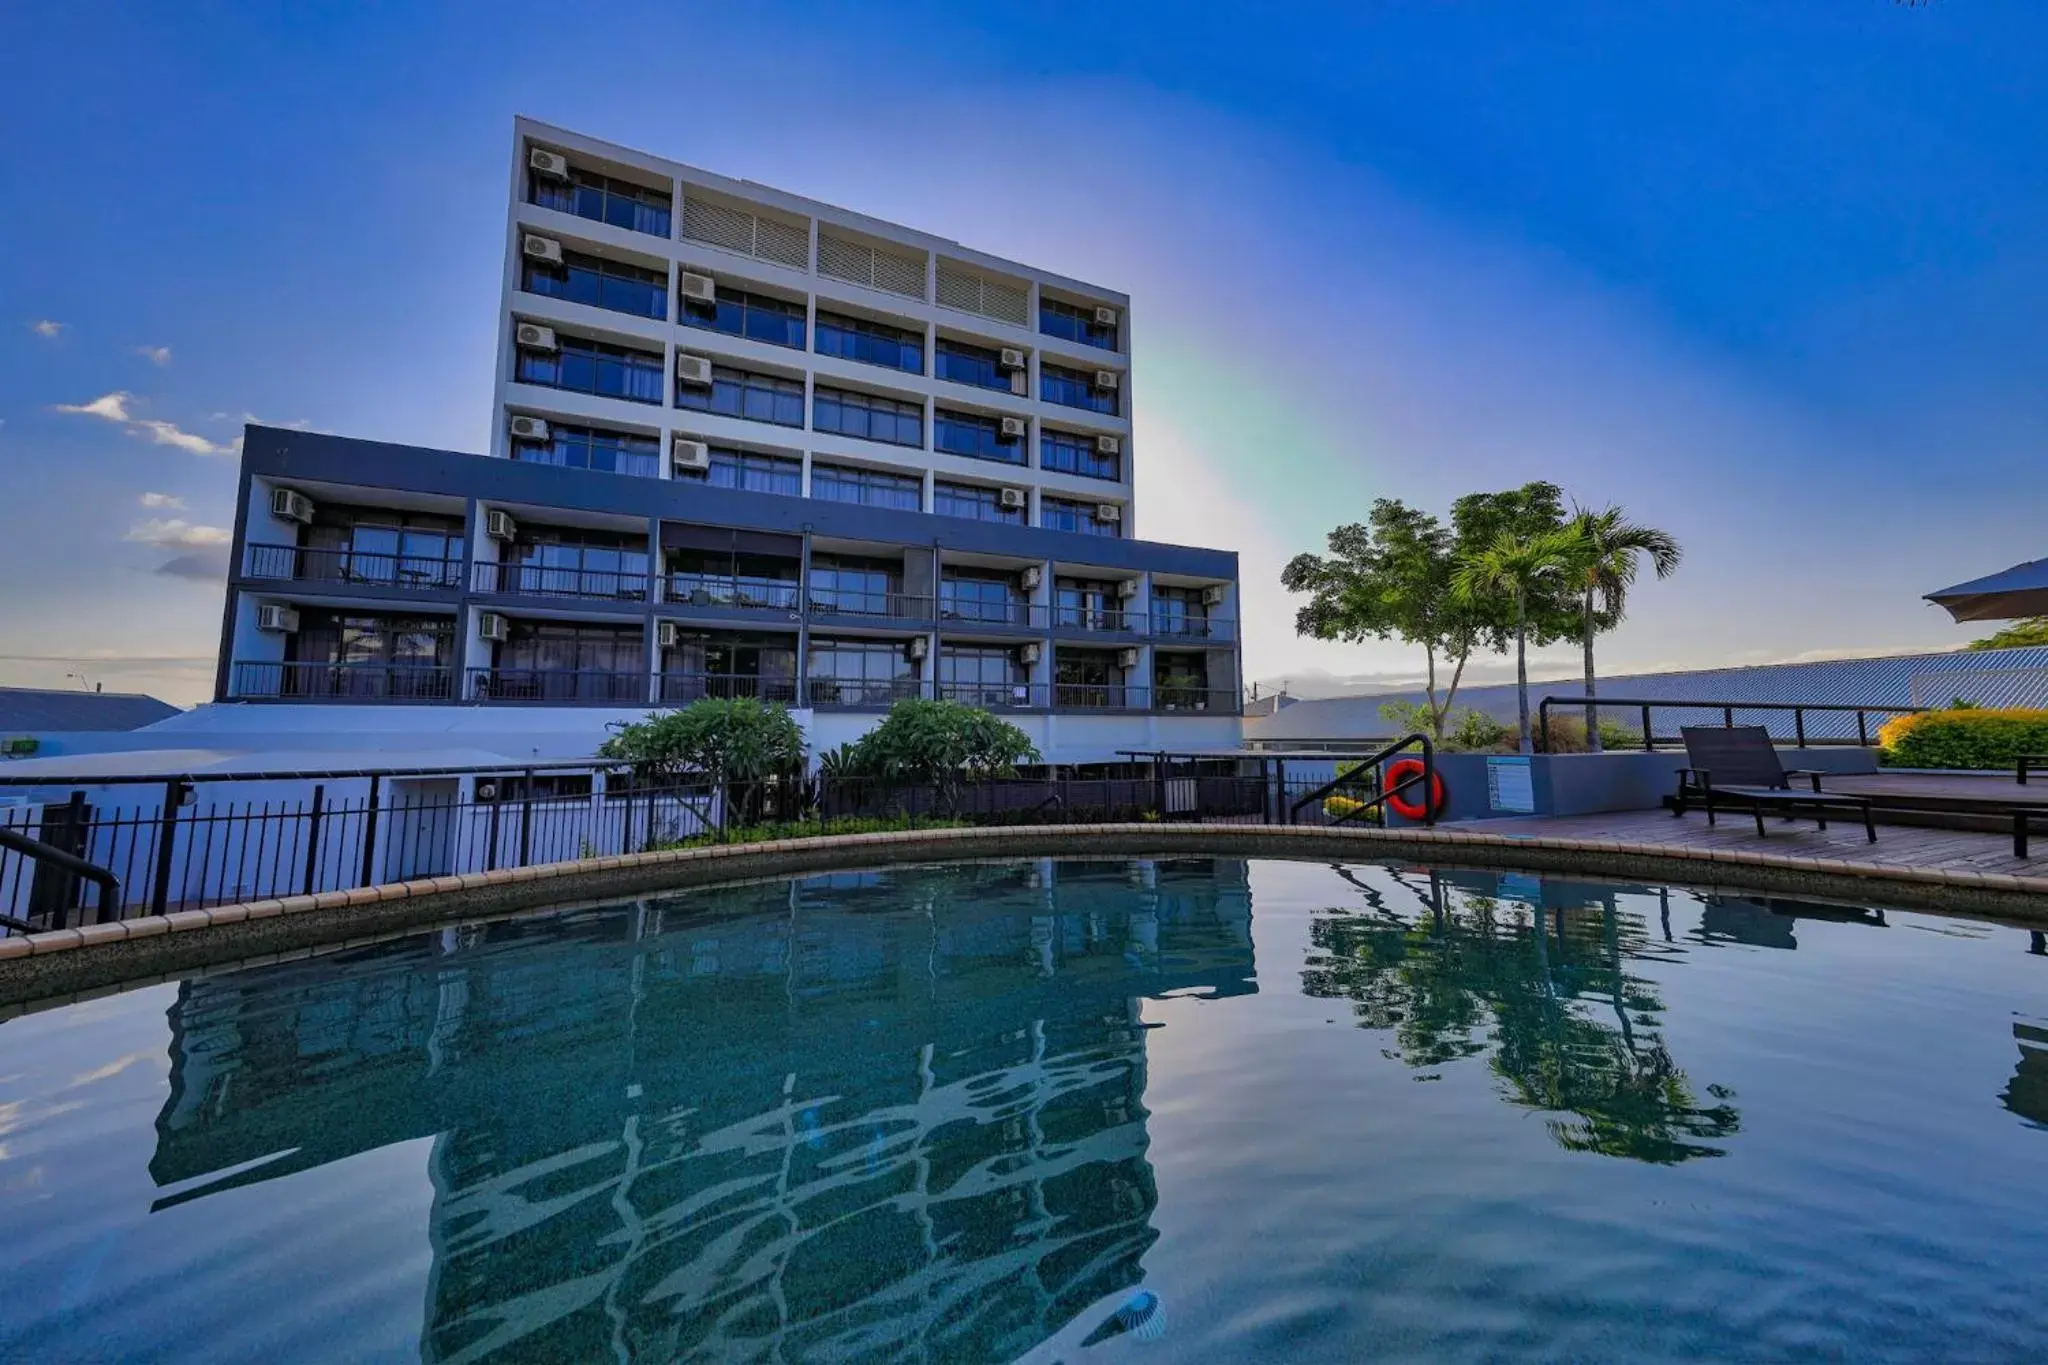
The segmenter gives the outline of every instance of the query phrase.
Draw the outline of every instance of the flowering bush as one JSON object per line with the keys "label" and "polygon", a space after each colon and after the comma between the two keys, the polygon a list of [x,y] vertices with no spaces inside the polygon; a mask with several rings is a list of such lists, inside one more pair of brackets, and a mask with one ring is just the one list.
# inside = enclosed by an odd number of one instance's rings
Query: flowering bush
{"label": "flowering bush", "polygon": [[1881,728],[1878,739],[1881,762],[1889,766],[1955,769],[2011,769],[2021,755],[2048,754],[2048,709],[1997,709],[1958,707],[1895,717]]}

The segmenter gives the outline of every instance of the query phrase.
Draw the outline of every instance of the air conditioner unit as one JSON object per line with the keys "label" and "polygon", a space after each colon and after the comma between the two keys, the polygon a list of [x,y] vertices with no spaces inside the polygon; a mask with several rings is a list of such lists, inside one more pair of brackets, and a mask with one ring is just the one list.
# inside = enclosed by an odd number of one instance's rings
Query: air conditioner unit
{"label": "air conditioner unit", "polygon": [[684,300],[694,302],[717,303],[717,288],[715,279],[711,276],[692,272],[682,272],[679,277],[679,292]]}
{"label": "air conditioner unit", "polygon": [[1120,437],[1105,434],[1097,436],[1095,441],[1096,449],[1099,454],[1115,455],[1120,454],[1121,446]]}
{"label": "air conditioner unit", "polygon": [[679,628],[675,622],[663,621],[657,623],[657,646],[662,649],[672,649],[678,645],[680,636]]}
{"label": "air conditioner unit", "polygon": [[524,235],[522,249],[525,256],[529,259],[552,265],[561,265],[563,261],[562,247],[558,241],[536,234],[529,233]]}
{"label": "air conditioner unit", "polygon": [[1097,324],[1103,326],[1114,326],[1118,320],[1118,310],[1108,306],[1099,306],[1094,309],[1094,319]]}
{"label": "air conditioner unit", "polygon": [[1094,387],[1100,390],[1109,391],[1116,391],[1120,386],[1120,372],[1113,370],[1104,369],[1096,371],[1094,375]]}
{"label": "air conditioner unit", "polygon": [[493,612],[482,612],[478,617],[479,638],[486,642],[501,643],[509,638],[509,620],[504,615]]}
{"label": "air conditioner unit", "polygon": [[1026,355],[1023,349],[1017,348],[1001,348],[999,352],[999,367],[1006,370],[1020,370],[1026,367]]}
{"label": "air conditioner unit", "polygon": [[569,168],[566,158],[559,154],[536,147],[529,150],[529,168],[536,174],[552,179],[565,180],[569,177]]}
{"label": "air conditioner unit", "polygon": [[713,383],[712,361],[705,357],[679,352],[676,359],[676,375],[680,382],[699,387],[710,387]]}
{"label": "air conditioner unit", "polygon": [[542,418],[525,415],[515,415],[510,420],[509,427],[511,436],[518,440],[541,442],[547,442],[550,438],[550,430],[547,422]]}
{"label": "air conditioner unit", "polygon": [[925,658],[928,650],[928,638],[923,636],[913,637],[908,643],[907,650],[908,658],[913,661],[918,661]]}
{"label": "air conditioner unit", "polygon": [[1222,605],[1226,599],[1227,591],[1223,585],[1212,585],[1204,588],[1201,599],[1206,607],[1214,607]]}
{"label": "air conditioner unit", "polygon": [[259,630],[274,633],[295,633],[299,628],[299,614],[293,607],[275,604],[259,605],[257,626]]}
{"label": "air conditioner unit", "polygon": [[1122,508],[1116,504],[1104,503],[1096,506],[1096,520],[1103,523],[1114,524],[1120,523],[1122,518]]}
{"label": "air conditioner unit", "polygon": [[1042,569],[1035,565],[1024,567],[1019,576],[1020,584],[1024,592],[1031,592],[1036,590],[1042,582]]}
{"label": "air conditioner unit", "polygon": [[309,524],[314,514],[314,505],[311,500],[298,491],[286,488],[277,488],[272,491],[271,503],[273,515],[282,519]]}
{"label": "air conditioner unit", "polygon": [[672,444],[672,465],[674,470],[696,472],[708,470],[710,461],[708,443],[678,435],[674,438]]}
{"label": "air conditioner unit", "polygon": [[1006,416],[1000,419],[1000,433],[1003,439],[1022,438],[1027,435],[1027,422],[1024,418]]}
{"label": "air conditioner unit", "polygon": [[1138,579],[1124,579],[1117,582],[1117,595],[1120,600],[1127,601],[1134,599],[1138,594],[1139,588]]}
{"label": "air conditioner unit", "polygon": [[1018,647],[1017,654],[1018,662],[1025,666],[1037,665],[1042,656],[1042,647],[1036,643],[1027,643]]}
{"label": "air conditioner unit", "polygon": [[517,534],[516,520],[507,512],[495,509],[486,511],[485,533],[489,539],[501,541],[510,541],[515,539]]}
{"label": "air conditioner unit", "polygon": [[1140,658],[1140,651],[1134,647],[1127,647],[1118,652],[1118,666],[1124,669],[1132,669],[1138,666]]}
{"label": "air conditioner unit", "polygon": [[515,339],[518,346],[526,349],[547,352],[554,352],[559,348],[555,333],[551,327],[530,323],[519,323],[515,330]]}
{"label": "air conditioner unit", "polygon": [[1018,510],[1025,508],[1027,504],[1027,495],[1025,490],[1017,488],[1006,487],[999,490],[999,504],[1003,509]]}

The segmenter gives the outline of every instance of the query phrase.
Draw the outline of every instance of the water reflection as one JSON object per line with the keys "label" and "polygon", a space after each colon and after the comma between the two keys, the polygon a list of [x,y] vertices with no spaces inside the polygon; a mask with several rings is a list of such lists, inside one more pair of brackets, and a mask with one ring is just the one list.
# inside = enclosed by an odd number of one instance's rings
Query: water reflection
{"label": "water reflection", "polygon": [[2037,1125],[2048,1129],[2048,1027],[2015,1021],[2012,1032],[2020,1050],[2020,1060],[2006,1089],[2000,1097],[2007,1110]]}
{"label": "water reflection", "polygon": [[1218,998],[1255,990],[1245,863],[1195,861],[964,867],[821,878],[445,932],[344,955],[186,982],[173,1011],[173,1077],[150,1170],[169,1204],[432,1135],[433,1253],[421,1353],[429,1359],[1014,1358],[1093,1302],[1139,1283],[1157,1197],[1146,1147],[1144,996],[1171,991]]}

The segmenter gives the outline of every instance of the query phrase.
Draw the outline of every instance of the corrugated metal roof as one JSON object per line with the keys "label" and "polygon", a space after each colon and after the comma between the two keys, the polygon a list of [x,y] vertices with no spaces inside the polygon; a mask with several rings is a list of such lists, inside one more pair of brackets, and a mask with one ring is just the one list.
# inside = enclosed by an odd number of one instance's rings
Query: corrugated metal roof
{"label": "corrugated metal roof", "polygon": [[179,708],[148,695],[61,690],[0,687],[0,734],[90,731],[110,732],[134,730],[180,713]]}
{"label": "corrugated metal roof", "polygon": [[[1781,664],[1600,678],[1597,693],[1611,697],[1694,700],[1718,703],[1770,702],[1886,706],[1941,706],[1957,698],[1997,707],[2048,707],[2048,646]],[[1272,716],[1245,719],[1245,738],[1262,743],[1360,739],[1388,735],[1393,728],[1378,712],[1387,701],[1422,701],[1421,691],[1295,702]],[[1455,701],[1512,724],[1516,714],[1516,691],[1512,684],[1462,688]],[[1809,738],[1844,738],[1856,735],[1855,715],[1814,713],[1806,717]],[[1720,712],[1657,711],[1652,715],[1657,734],[1675,736],[1681,724],[1720,723]],[[1545,696],[1582,697],[1581,680],[1530,683],[1531,708]],[[1737,716],[1738,723],[1768,723],[1774,734],[1793,735],[1793,716],[1757,712]],[[1641,724],[1638,715],[1617,708],[1608,718],[1635,728]],[[1872,733],[1882,717],[1870,718]]]}

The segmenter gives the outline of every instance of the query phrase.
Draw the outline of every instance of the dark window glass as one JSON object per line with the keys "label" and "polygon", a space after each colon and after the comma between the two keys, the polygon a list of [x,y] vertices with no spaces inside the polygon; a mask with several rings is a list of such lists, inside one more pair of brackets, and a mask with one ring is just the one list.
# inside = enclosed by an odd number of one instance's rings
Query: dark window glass
{"label": "dark window glass", "polygon": [[1002,506],[1000,489],[938,482],[934,488],[934,514],[1020,525],[1024,523],[1026,507],[1007,508]]}
{"label": "dark window glass", "polygon": [[941,409],[934,411],[934,445],[938,450],[957,455],[1021,465],[1025,463],[1025,444],[1022,435],[1004,437],[1001,418]]}
{"label": "dark window glass", "polygon": [[943,618],[991,624],[1023,624],[1025,603],[1013,578],[949,575],[940,581],[940,613]]}
{"label": "dark window glass", "polygon": [[628,264],[565,251],[563,265],[553,266],[528,258],[523,261],[522,290],[595,307],[657,319],[666,319],[667,275]]}
{"label": "dark window glass", "polygon": [[1155,586],[1151,596],[1151,617],[1153,633],[1163,636],[1204,637],[1209,634],[1208,611],[1199,589],[1164,586]]}
{"label": "dark window glass", "polygon": [[1111,351],[1117,350],[1117,327],[1114,322],[1105,324],[1096,321],[1094,306],[1083,307],[1041,297],[1040,310],[1040,332],[1044,334]]}
{"label": "dark window glass", "polygon": [[1100,518],[1098,504],[1071,502],[1044,496],[1041,500],[1041,525],[1046,528],[1114,538],[1121,536],[1121,521],[1110,522]]}
{"label": "dark window glass", "polygon": [[710,468],[704,471],[679,471],[676,477],[720,487],[790,496],[800,496],[802,491],[802,466],[799,460],[719,446],[710,446]]}
{"label": "dark window glass", "polygon": [[885,706],[900,697],[918,693],[917,665],[908,659],[901,642],[812,639],[806,664],[807,688],[811,703],[826,706]]}
{"label": "dark window glass", "polygon": [[511,448],[514,460],[643,477],[660,477],[659,443],[655,438],[549,422],[550,441],[544,444],[514,440]]}
{"label": "dark window glass", "polygon": [[646,667],[643,631],[639,629],[563,622],[513,621],[509,638],[495,647],[495,666],[500,670],[558,673],[644,674]]}
{"label": "dark window glass", "polygon": [[576,528],[521,528],[520,539],[507,547],[499,569],[501,591],[556,596],[644,599],[648,594],[649,553],[645,536]]}
{"label": "dark window glass", "polygon": [[923,406],[919,403],[898,401],[840,389],[815,386],[813,398],[812,429],[897,445],[923,447]]}
{"label": "dark window glass", "polygon": [[1116,390],[1095,388],[1095,372],[1071,370],[1040,362],[1040,397],[1047,402],[1112,415],[1118,413],[1118,394]]}
{"label": "dark window glass", "polygon": [[922,479],[918,477],[814,462],[812,470],[811,493],[812,498],[913,511],[921,510]]}
{"label": "dark window glass", "polygon": [[1125,628],[1124,600],[1119,594],[1117,582],[1109,581],[1083,580],[1062,577],[1056,580],[1054,595],[1054,620],[1060,626],[1098,631],[1121,630]]}
{"label": "dark window glass", "polygon": [[270,552],[259,546],[252,547],[252,571],[265,576],[387,585],[423,589],[460,587],[463,580],[465,543],[460,520],[435,514],[323,502],[316,505],[313,523],[300,530],[298,549]]}
{"label": "dark window glass", "polygon": [[806,309],[803,304],[719,286],[715,305],[686,299],[682,303],[680,320],[684,325],[747,338],[774,345],[803,349],[805,342]]}
{"label": "dark window glass", "polygon": [[677,382],[676,407],[795,427],[803,426],[803,381],[715,365],[712,384],[708,387]]}
{"label": "dark window glass", "polygon": [[1014,646],[973,647],[947,646],[940,654],[937,664],[938,682],[962,688],[1005,688],[1025,684],[1025,669],[1017,662]]}
{"label": "dark window glass", "polygon": [[818,353],[922,375],[924,367],[924,339],[923,334],[821,309],[817,315],[815,348]]}
{"label": "dark window glass", "polygon": [[1025,391],[1025,371],[1021,368],[1013,370],[1002,368],[1000,351],[940,337],[936,343],[936,377],[954,382],[1023,395]]}
{"label": "dark window glass", "polygon": [[451,618],[387,616],[349,612],[333,612],[301,608],[301,629],[285,639],[288,662],[362,666],[439,667],[451,664],[454,652],[454,624]]}
{"label": "dark window glass", "polygon": [[558,351],[519,350],[514,378],[518,381],[562,389],[655,404],[663,401],[663,356],[558,334]]}
{"label": "dark window glass", "polygon": [[702,551],[673,551],[668,558],[668,600],[693,604],[791,610],[799,606],[799,565],[793,560],[754,554]]}
{"label": "dark window glass", "polygon": [[747,637],[684,636],[665,654],[665,671],[675,674],[791,680],[795,677],[796,651],[793,637]]}
{"label": "dark window glass", "polygon": [[630,230],[667,238],[671,231],[671,200],[668,193],[573,168],[567,182],[531,174],[531,203]]}
{"label": "dark window glass", "polygon": [[1040,468],[1114,481],[1121,479],[1121,459],[1119,454],[1100,452],[1094,435],[1051,430],[1041,427]]}

